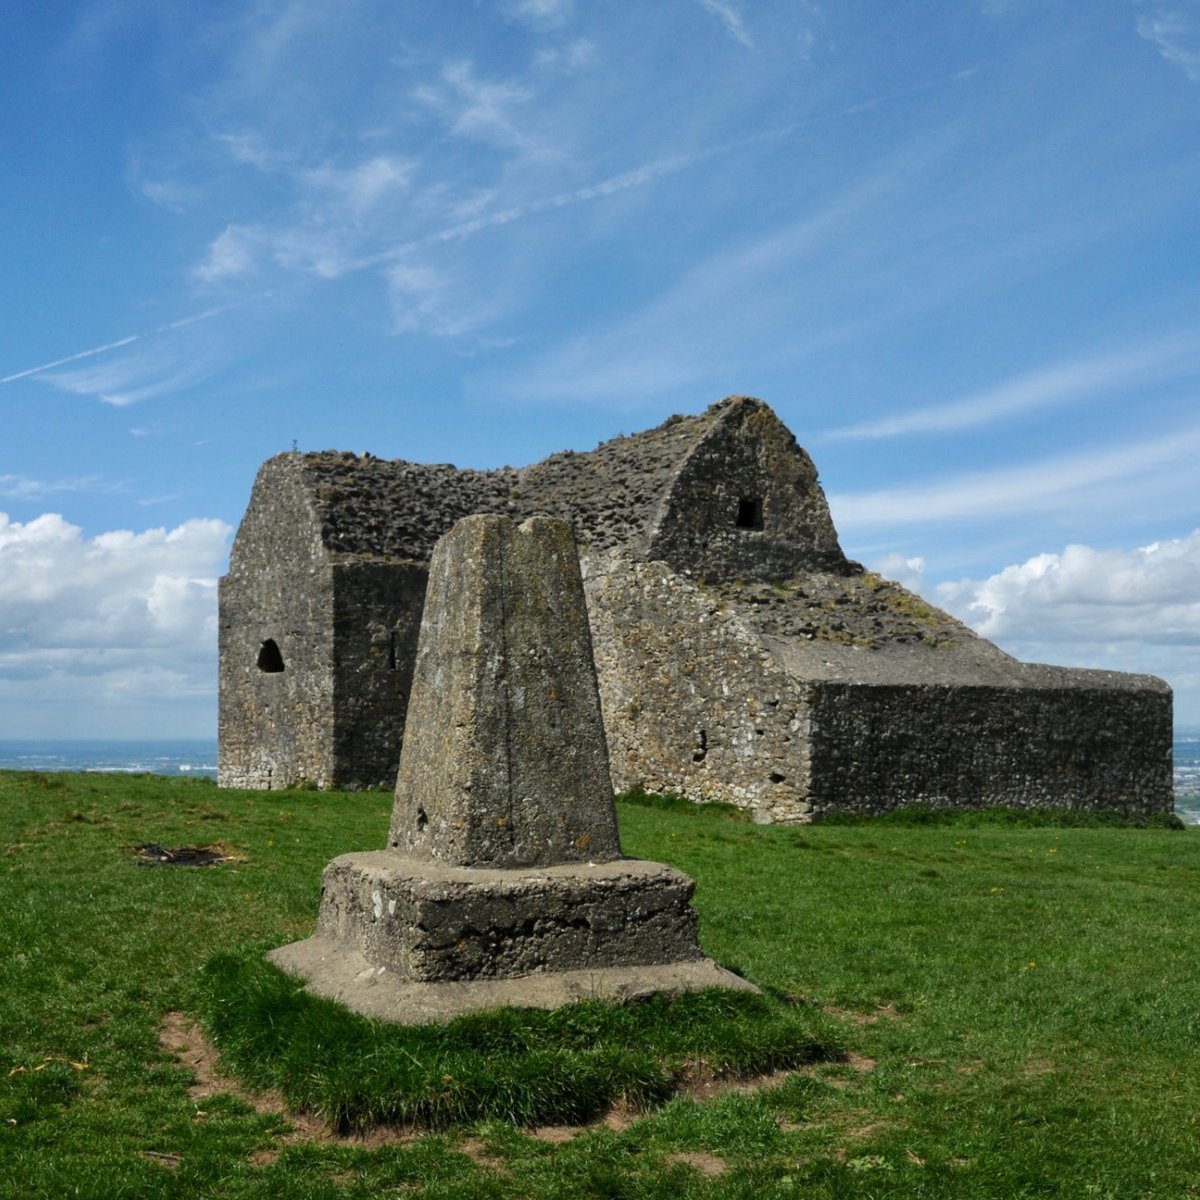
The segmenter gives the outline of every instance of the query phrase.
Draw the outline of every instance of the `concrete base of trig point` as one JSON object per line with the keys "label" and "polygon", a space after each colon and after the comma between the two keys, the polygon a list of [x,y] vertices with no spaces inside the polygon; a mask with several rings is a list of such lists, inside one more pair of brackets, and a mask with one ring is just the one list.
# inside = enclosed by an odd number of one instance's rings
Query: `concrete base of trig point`
{"label": "concrete base of trig point", "polygon": [[389,850],[342,855],[326,867],[318,926],[313,938],[274,950],[267,956],[281,968],[306,980],[309,990],[335,1000],[364,1015],[405,1024],[445,1021],[468,1012],[503,1006],[550,1008],[589,998],[623,1001],[713,987],[758,991],[754,986],[704,957],[698,947],[690,878],[666,865],[634,859],[522,869],[476,869],[410,860]]}
{"label": "concrete base of trig point", "polygon": [[271,952],[272,962],[306,980],[309,989],[367,1015],[406,1024],[442,1021],[472,1011],[508,1005],[550,1008],[585,998],[624,999],[710,987],[758,990],[701,955],[690,878],[666,865],[622,857],[577,550],[565,522],[535,518],[518,527],[502,517],[467,517],[440,540],[433,553],[387,849],[343,855],[327,865],[315,937]]}

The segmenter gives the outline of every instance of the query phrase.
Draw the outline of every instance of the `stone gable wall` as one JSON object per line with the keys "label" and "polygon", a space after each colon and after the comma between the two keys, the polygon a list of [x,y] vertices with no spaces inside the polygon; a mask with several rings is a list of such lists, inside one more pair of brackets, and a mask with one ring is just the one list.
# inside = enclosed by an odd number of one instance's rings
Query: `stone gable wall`
{"label": "stone gable wall", "polygon": [[770,409],[754,402],[726,404],[710,429],[684,463],[666,499],[660,521],[644,557],[665,561],[676,570],[712,581],[786,579],[804,571],[862,572],[860,566],[848,562],[842,553],[813,462]]}
{"label": "stone gable wall", "polygon": [[[250,507],[234,541],[229,574],[220,582],[219,627],[219,781],[222,786],[271,789],[307,781],[332,787],[333,685],[333,576],[306,493],[287,463],[271,460],[260,471]],[[279,654],[276,661],[266,645],[271,642]]]}

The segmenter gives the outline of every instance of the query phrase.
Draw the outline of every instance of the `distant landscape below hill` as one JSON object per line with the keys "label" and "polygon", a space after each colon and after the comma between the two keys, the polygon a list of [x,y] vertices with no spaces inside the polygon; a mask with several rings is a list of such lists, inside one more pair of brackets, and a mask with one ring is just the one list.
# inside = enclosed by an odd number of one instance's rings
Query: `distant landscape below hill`
{"label": "distant landscape below hill", "polygon": [[[124,774],[149,773],[170,776],[188,776],[215,779],[217,770],[217,743],[209,738],[143,741],[55,740],[0,740],[0,770],[108,772]],[[1176,727],[1174,739],[1174,783],[1177,811],[1188,824],[1200,825],[1200,726]]]}

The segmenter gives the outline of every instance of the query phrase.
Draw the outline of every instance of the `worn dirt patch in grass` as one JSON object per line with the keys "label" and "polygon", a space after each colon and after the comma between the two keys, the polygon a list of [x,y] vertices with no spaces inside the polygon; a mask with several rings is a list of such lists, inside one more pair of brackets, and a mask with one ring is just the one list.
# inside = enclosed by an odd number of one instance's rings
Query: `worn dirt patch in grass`
{"label": "worn dirt patch in grass", "polygon": [[898,1011],[891,1002],[875,1006],[873,1010],[866,1012],[853,1011],[830,1006],[824,1006],[824,1011],[836,1018],[846,1020],[860,1026],[871,1026],[882,1020],[903,1020],[903,1014]]}
{"label": "worn dirt patch in grass", "polygon": [[475,1137],[468,1136],[459,1140],[456,1146],[457,1150],[468,1157],[479,1167],[506,1176],[511,1176],[511,1172],[506,1162],[489,1150],[483,1141]]}
{"label": "worn dirt patch in grass", "polygon": [[[703,1104],[725,1094],[751,1094],[780,1087],[791,1077],[807,1068],[788,1069],[748,1076],[718,1075],[704,1060],[698,1060],[685,1067],[676,1088],[676,1096]],[[581,1125],[549,1125],[530,1128],[526,1132],[535,1139],[554,1144],[566,1143],[587,1130],[607,1129],[614,1132],[623,1132],[648,1113],[617,1103],[596,1121]]]}
{"label": "worn dirt patch in grass", "polygon": [[[310,1141],[353,1145],[366,1148],[412,1141],[418,1134],[408,1127],[379,1126],[363,1134],[340,1134],[314,1114],[292,1111],[279,1091],[252,1092],[221,1071],[218,1053],[196,1022],[181,1012],[169,1012],[164,1017],[159,1029],[159,1047],[193,1073],[194,1079],[186,1094],[197,1104],[197,1120],[204,1120],[202,1101],[217,1095],[231,1095],[247,1104],[259,1113],[281,1117],[293,1127],[279,1139],[282,1144]],[[250,1161],[255,1165],[268,1165],[278,1157],[278,1149],[265,1149],[252,1155]]]}
{"label": "worn dirt patch in grass", "polygon": [[728,1169],[728,1164],[722,1159],[714,1155],[701,1152],[681,1152],[673,1152],[667,1156],[670,1161],[686,1164],[705,1176],[711,1178],[724,1174]]}

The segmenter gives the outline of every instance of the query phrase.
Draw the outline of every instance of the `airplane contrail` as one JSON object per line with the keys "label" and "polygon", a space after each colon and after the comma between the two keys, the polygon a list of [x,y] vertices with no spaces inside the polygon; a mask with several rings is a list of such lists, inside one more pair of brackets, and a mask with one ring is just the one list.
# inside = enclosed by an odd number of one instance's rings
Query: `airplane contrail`
{"label": "airplane contrail", "polygon": [[170,322],[148,331],[128,336],[109,343],[72,354],[53,361],[20,371],[0,378],[0,385],[6,384],[38,375],[50,370],[124,347],[149,337],[172,331],[215,317],[239,305],[228,304]]}

